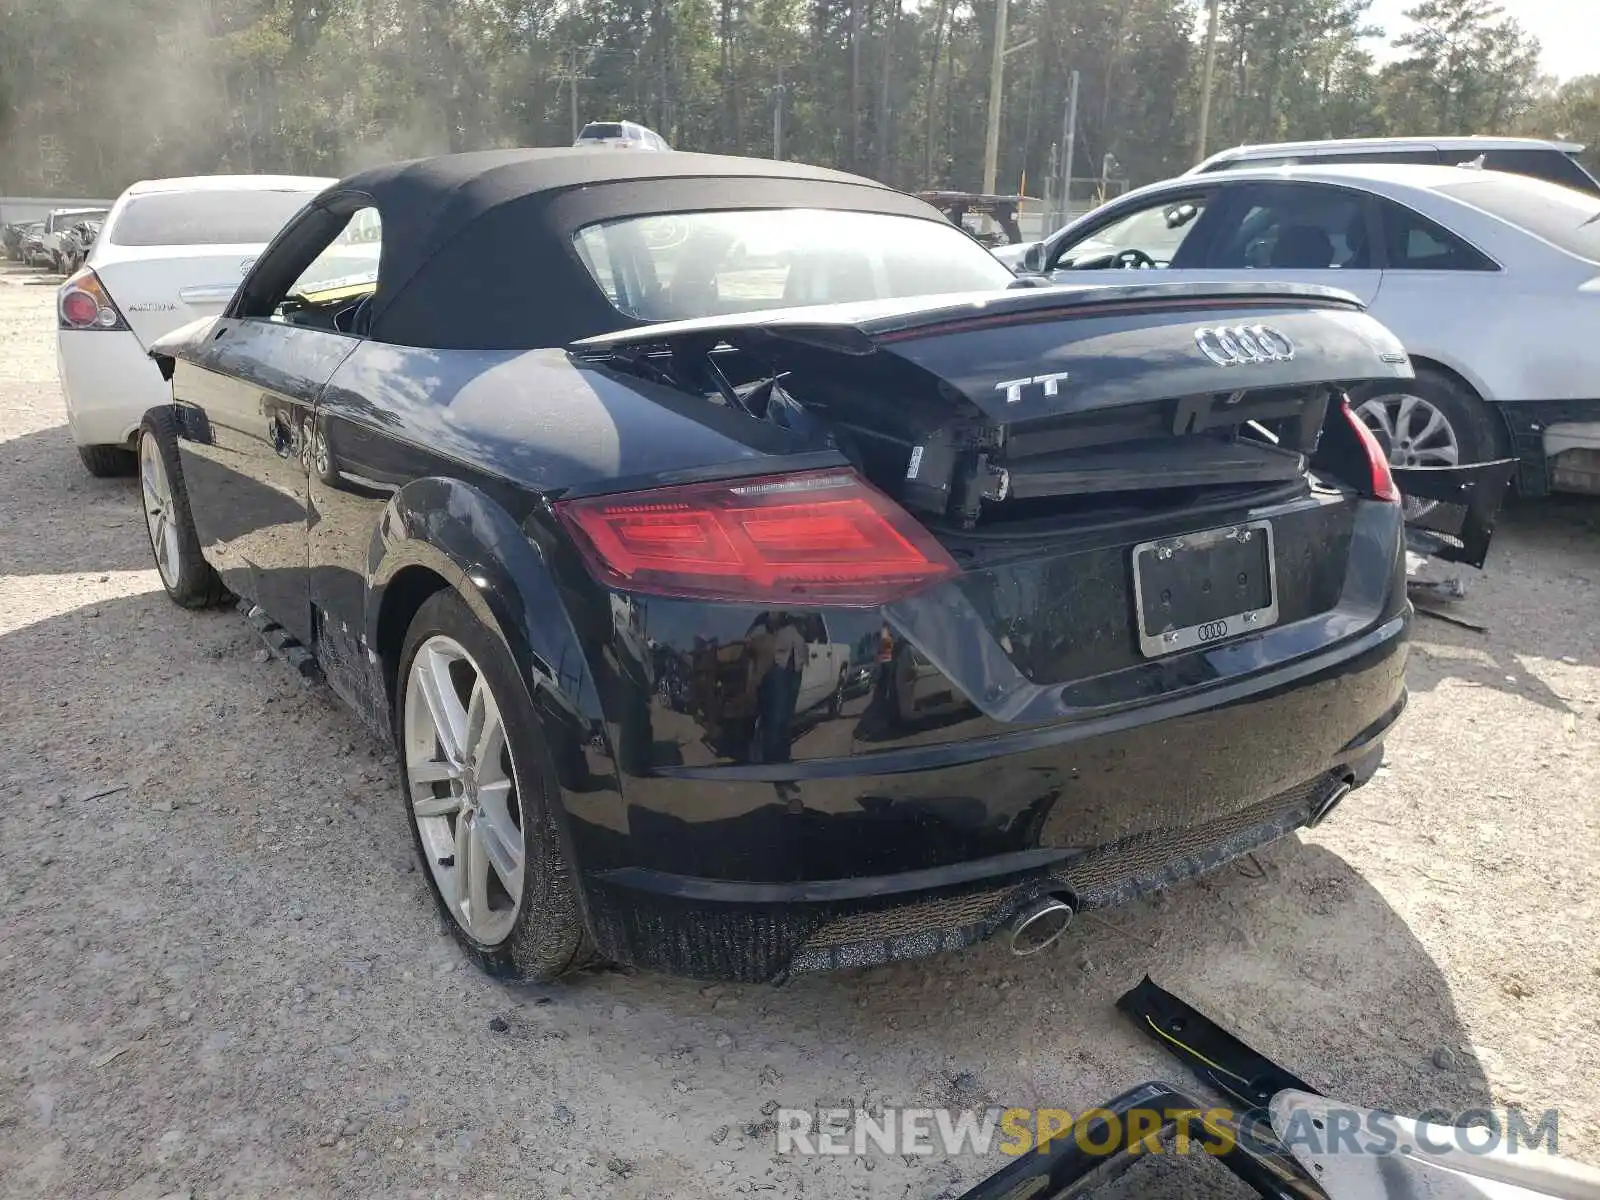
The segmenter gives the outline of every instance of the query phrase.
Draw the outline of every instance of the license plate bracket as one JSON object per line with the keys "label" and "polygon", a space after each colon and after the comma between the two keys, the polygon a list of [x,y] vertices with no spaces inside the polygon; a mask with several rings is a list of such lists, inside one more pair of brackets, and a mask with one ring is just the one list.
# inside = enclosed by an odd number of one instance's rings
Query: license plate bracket
{"label": "license plate bracket", "polygon": [[1132,549],[1132,564],[1137,628],[1141,652],[1147,657],[1159,657],[1271,627],[1279,621],[1279,611],[1272,523],[1256,521],[1142,543]]}

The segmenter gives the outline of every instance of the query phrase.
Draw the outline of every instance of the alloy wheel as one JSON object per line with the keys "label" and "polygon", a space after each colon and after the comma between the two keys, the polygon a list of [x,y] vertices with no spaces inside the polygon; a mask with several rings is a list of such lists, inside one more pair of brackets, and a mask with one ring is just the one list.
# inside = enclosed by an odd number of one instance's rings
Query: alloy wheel
{"label": "alloy wheel", "polygon": [[179,533],[174,517],[171,483],[158,445],[154,437],[146,435],[140,438],[140,476],[147,527],[158,570],[165,585],[170,589],[178,588],[181,571]]}
{"label": "alloy wheel", "polygon": [[[1392,393],[1371,397],[1358,406],[1357,413],[1369,428],[1388,441],[1390,465],[1396,467],[1451,467],[1459,464],[1461,453],[1456,431],[1443,411],[1423,397],[1408,393]],[[1403,509],[1406,519],[1415,519],[1436,508],[1436,502],[1406,497]]]}
{"label": "alloy wheel", "polygon": [[511,753],[500,708],[479,665],[456,640],[437,634],[420,644],[408,670],[403,712],[408,798],[432,875],[447,908],[466,933],[479,944],[494,945],[509,935],[521,908],[526,861],[522,812]]}

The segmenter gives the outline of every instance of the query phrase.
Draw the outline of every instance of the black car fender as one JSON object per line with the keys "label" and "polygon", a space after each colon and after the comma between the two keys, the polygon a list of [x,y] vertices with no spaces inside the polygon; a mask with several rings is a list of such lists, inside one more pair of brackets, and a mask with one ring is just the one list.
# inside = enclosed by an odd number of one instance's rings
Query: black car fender
{"label": "black car fender", "polygon": [[501,640],[541,714],[566,713],[573,727],[598,726],[602,713],[595,683],[544,554],[509,512],[478,487],[454,478],[424,477],[406,484],[387,502],[369,547],[364,629],[366,644],[381,653],[404,631],[392,628],[392,611],[386,616],[395,581],[410,568],[423,568],[440,577],[462,596],[477,618]]}

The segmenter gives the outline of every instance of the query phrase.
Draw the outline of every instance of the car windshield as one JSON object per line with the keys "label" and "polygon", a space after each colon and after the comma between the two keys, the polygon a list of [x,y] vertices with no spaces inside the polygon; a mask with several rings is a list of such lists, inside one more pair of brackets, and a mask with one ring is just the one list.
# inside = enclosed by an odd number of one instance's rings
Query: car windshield
{"label": "car windshield", "polygon": [[614,306],[630,317],[651,321],[688,319],[765,309],[1004,288],[1014,277],[999,261],[955,227],[941,221],[877,213],[784,209],[778,210],[704,212],[629,218],[587,226],[574,236],[580,258]]}
{"label": "car windshield", "polygon": [[1468,173],[1464,181],[1442,185],[1439,191],[1511,223],[1549,242],[1565,252],[1595,264],[1600,264],[1600,201],[1594,196],[1545,181],[1493,174]]}
{"label": "car windshield", "polygon": [[623,136],[623,126],[618,123],[592,123],[584,127],[579,136],[579,140],[590,140],[610,138],[618,138]]}
{"label": "car windshield", "polygon": [[268,243],[291,217],[313,197],[313,191],[253,190],[212,190],[148,194],[131,198],[110,229],[108,239],[111,244],[133,247],[180,245],[248,245]]}

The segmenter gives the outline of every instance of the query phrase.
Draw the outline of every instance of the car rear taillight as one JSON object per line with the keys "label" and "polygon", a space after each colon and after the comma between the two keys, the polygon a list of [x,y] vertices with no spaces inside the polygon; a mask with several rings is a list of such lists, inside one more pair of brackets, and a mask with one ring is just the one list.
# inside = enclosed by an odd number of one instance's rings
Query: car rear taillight
{"label": "car rear taillight", "polygon": [[85,267],[69,278],[58,291],[58,319],[60,329],[89,330],[127,330],[129,327],[94,270]]}
{"label": "car rear taillight", "polygon": [[1365,451],[1370,472],[1370,486],[1372,497],[1383,501],[1397,503],[1402,499],[1383,448],[1372,431],[1365,423],[1349,406],[1348,399],[1342,403],[1345,418],[1350,424]]}
{"label": "car rear taillight", "polygon": [[796,603],[877,606],[957,573],[959,569],[941,545],[903,510],[847,468],[666,487],[654,490],[559,501],[555,509],[576,543],[590,572],[603,583],[632,592],[756,603]]}

